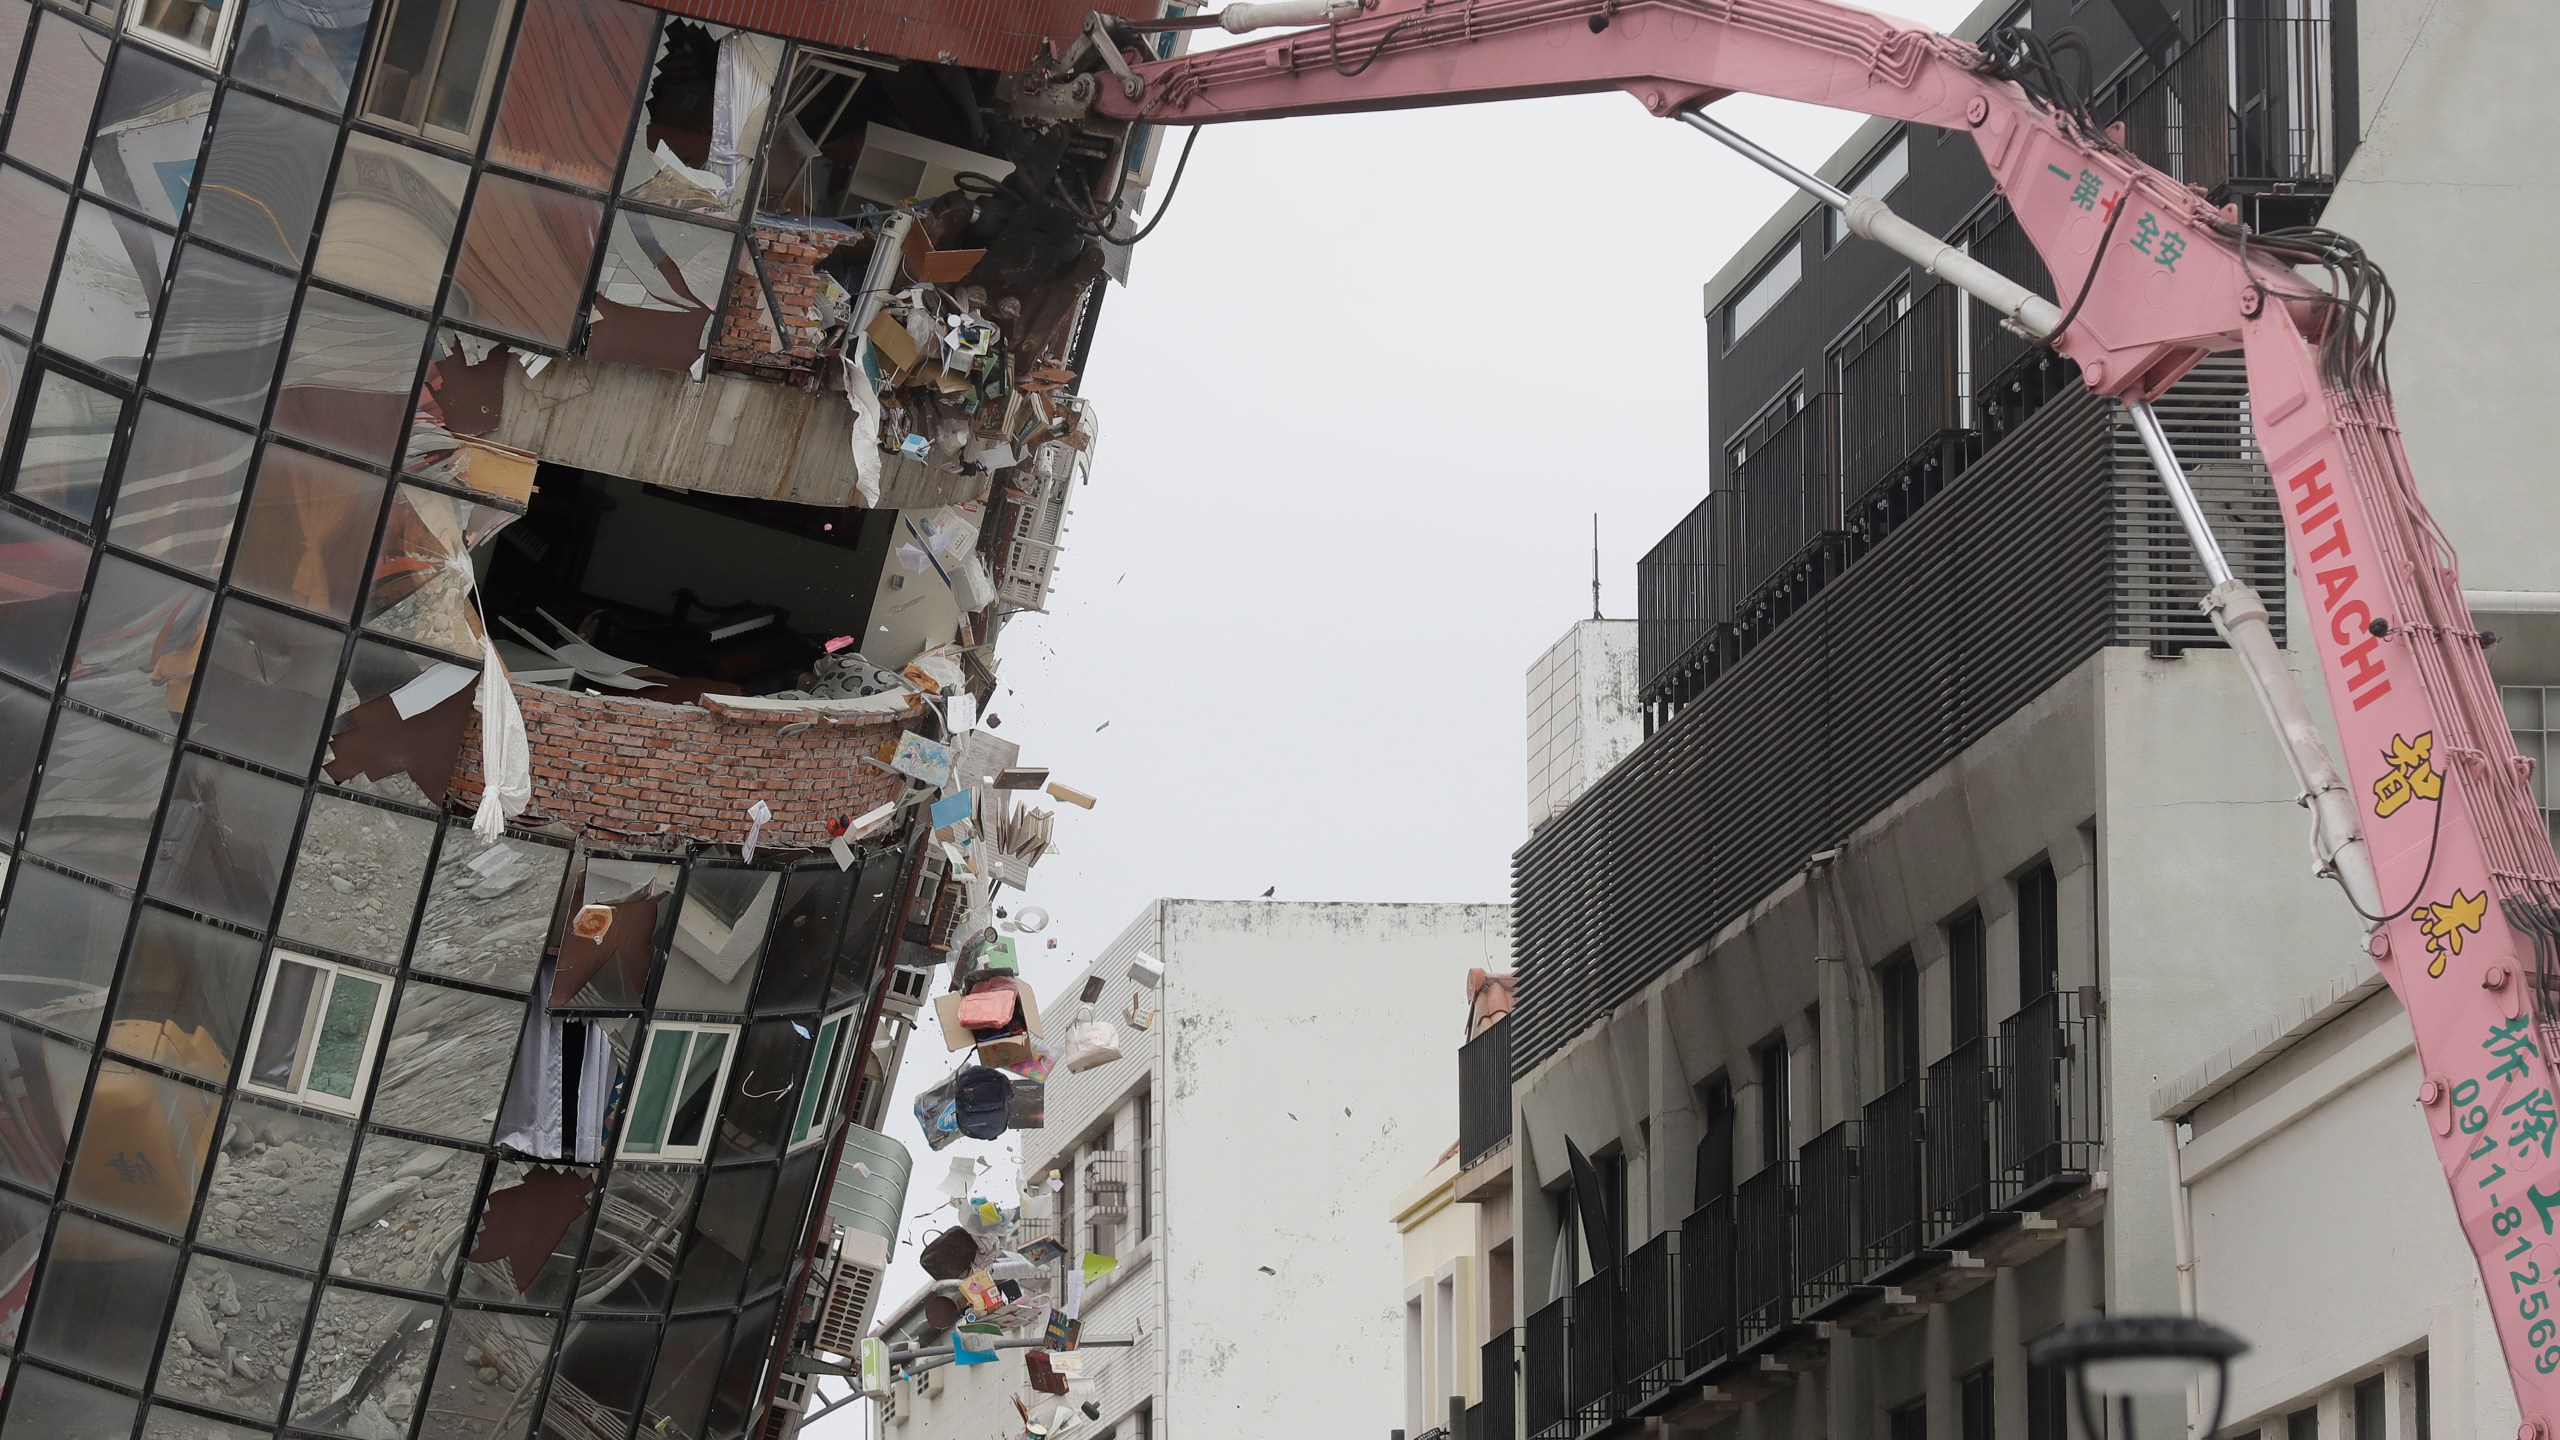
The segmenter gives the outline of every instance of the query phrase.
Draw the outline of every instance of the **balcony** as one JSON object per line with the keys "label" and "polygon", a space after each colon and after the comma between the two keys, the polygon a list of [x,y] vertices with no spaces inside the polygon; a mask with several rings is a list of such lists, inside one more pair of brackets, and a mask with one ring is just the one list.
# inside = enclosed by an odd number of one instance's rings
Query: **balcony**
{"label": "balcony", "polygon": [[1808,1141],[1799,1152],[1796,1206],[1797,1275],[1795,1292],[1799,1317],[1809,1319],[1850,1297],[1863,1275],[1859,1194],[1862,1161],[1857,1122],[1842,1122]]}
{"label": "balcony", "polygon": [[1510,1018],[1505,1016],[1462,1045],[1459,1052],[1460,1167],[1473,1166],[1512,1138]]}
{"label": "balcony", "polygon": [[1731,1197],[1717,1197],[1696,1209],[1683,1222],[1680,1232],[1677,1309],[1680,1320],[1681,1365],[1685,1373],[1693,1375],[1730,1356],[1734,1352],[1735,1262],[1733,1203]]}
{"label": "balcony", "polygon": [[1771,1164],[1739,1185],[1735,1194],[1735,1323],[1739,1347],[1747,1348],[1767,1340],[1791,1322],[1795,1266],[1795,1162],[1784,1160]]}
{"label": "balcony", "polygon": [[2219,202],[2239,202],[2245,220],[2261,229],[2314,219],[2339,171],[2339,130],[2332,112],[2332,34],[2326,18],[2243,17],[2219,19],[2162,66],[2145,57],[2093,97],[2099,113],[2113,116],[2125,125],[2125,142],[2138,156]]}
{"label": "balcony", "polygon": [[1619,1386],[1618,1405],[1620,1413],[1633,1413],[1673,1383],[1682,1372],[1675,1305],[1678,1232],[1665,1231],[1630,1253],[1623,1266],[1615,1344]]}
{"label": "balcony", "polygon": [[1859,1206],[1864,1240],[1865,1278],[1882,1284],[1898,1277],[1921,1250],[1926,1211],[1922,1135],[1924,1082],[1915,1078],[1891,1087],[1864,1107],[1861,1130]]}
{"label": "balcony", "polygon": [[1842,477],[1847,495],[1846,515],[1867,539],[1879,538],[1963,464],[1956,451],[1968,427],[1959,342],[1961,294],[1950,285],[1937,284],[1913,297],[1904,308],[1881,311],[1844,344],[1839,352]]}
{"label": "balcony", "polygon": [[1736,442],[1741,457],[1733,463],[1729,484],[1742,495],[1740,550],[1735,622],[1746,623],[1779,618],[1826,580],[1841,521],[1841,491],[1831,443],[1829,396],[1798,397],[1792,412],[1774,415],[1747,430]]}
{"label": "balcony", "polygon": [[1574,1286],[1568,1327],[1568,1402],[1577,1434],[1586,1433],[1607,1423],[1617,1412],[1617,1335],[1619,1276],[1615,1267],[1604,1269]]}
{"label": "balcony", "polygon": [[1559,1298],[1529,1315],[1522,1350],[1522,1391],[1528,1440],[1569,1440],[1577,1433],[1568,1398],[1566,1362],[1569,1298]]}
{"label": "balcony", "polygon": [[2084,1185],[2100,1167],[2101,1132],[2099,1032],[2096,991],[2055,991],[2029,1003],[2000,1026],[2000,1044],[2007,1068],[2000,1112],[2001,1205],[2011,1210],[2034,1210]]}
{"label": "balcony", "polygon": [[1979,1036],[1957,1046],[1927,1071],[1925,1138],[1928,1213],[1924,1228],[1929,1244],[1956,1249],[1991,1223],[1993,1212],[1993,1147],[1998,1079],[1994,1040]]}
{"label": "balcony", "polygon": [[1479,1402],[1465,1412],[1463,1431],[1466,1440],[1515,1440],[1517,1433],[1515,1331],[1506,1330],[1488,1340],[1480,1349]]}
{"label": "balcony", "polygon": [[1677,685],[1680,676],[1695,674],[1734,616],[1732,589],[1738,572],[1728,556],[1738,530],[1740,492],[1717,489],[1695,507],[1639,562],[1638,672],[1647,695]]}

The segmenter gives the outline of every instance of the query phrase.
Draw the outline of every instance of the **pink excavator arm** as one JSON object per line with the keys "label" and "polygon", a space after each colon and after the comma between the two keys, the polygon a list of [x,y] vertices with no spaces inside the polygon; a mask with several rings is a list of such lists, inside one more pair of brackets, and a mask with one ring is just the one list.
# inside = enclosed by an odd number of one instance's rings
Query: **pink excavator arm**
{"label": "pink excavator arm", "polygon": [[[2090,387],[2147,413],[2147,404],[2209,353],[2244,350],[2257,440],[2282,501],[2291,553],[2345,763],[2342,775],[2273,661],[2251,670],[2321,826],[2314,848],[2368,923],[2370,953],[2407,1009],[2425,1078],[2419,1099],[2487,1291],[2529,1440],[2560,1440],[2560,1117],[2551,1058],[2560,942],[2560,870],[2459,587],[2453,554],[2419,502],[2375,348],[2350,299],[2303,279],[2298,264],[2359,276],[2362,257],[2338,237],[2249,237],[2234,217],[2009,77],[1977,46],[1834,0],[1371,0],[1351,19],[1165,61],[1112,52],[1093,108],[1107,116],[1172,126],[1619,90],[1666,118],[1744,91],[1967,132],[2062,294],[2011,315],[2077,365]],[[2228,579],[2206,601],[2236,647],[2273,655],[2255,595]],[[1902,222],[1859,200],[1849,218],[1862,235]]]}

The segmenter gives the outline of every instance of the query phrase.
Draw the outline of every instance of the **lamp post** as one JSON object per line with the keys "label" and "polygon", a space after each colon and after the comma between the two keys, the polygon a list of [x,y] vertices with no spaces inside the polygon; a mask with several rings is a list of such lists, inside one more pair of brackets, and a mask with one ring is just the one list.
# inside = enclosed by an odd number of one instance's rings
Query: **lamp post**
{"label": "lamp post", "polygon": [[2249,1348],[2238,1335],[2196,1318],[2180,1316],[2105,1316],[2073,1324],[2035,1343],[2029,1350],[2033,1362],[2067,1366],[2084,1434],[2095,1438],[2106,1433],[2101,1423],[2109,1395],[2117,1398],[2124,1440],[2132,1440],[2134,1397],[2179,1394],[2210,1373],[2215,1381],[2211,1420],[2199,1433],[2208,1440],[2220,1429],[2228,1393],[2228,1363]]}

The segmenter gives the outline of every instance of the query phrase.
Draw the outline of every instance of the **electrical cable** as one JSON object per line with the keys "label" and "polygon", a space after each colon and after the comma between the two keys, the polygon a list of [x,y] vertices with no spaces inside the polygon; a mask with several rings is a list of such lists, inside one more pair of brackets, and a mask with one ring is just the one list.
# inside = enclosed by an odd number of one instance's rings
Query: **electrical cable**
{"label": "electrical cable", "polygon": [[2120,196],[2110,209],[2109,217],[2093,254],[2091,264],[2077,295],[2057,326],[2045,339],[2044,344],[2049,348],[2067,332],[2092,292],[2096,274],[2105,257],[2113,235],[2125,209],[2128,196]]}
{"label": "electrical cable", "polygon": [[1345,68],[1341,57],[1340,40],[1340,22],[1334,22],[1328,26],[1331,65],[1335,72],[1345,78],[1357,78],[1378,60],[1389,43],[1402,31],[1428,17],[1419,13],[1396,22],[1382,32],[1377,43],[1368,54],[1356,67]]}
{"label": "electrical cable", "polygon": [[1109,235],[1106,228],[1101,237],[1110,243],[1132,247],[1146,238],[1169,213],[1174,199],[1179,189],[1193,145],[1204,127],[1194,125],[1185,141],[1173,175],[1167,186],[1165,197],[1154,216],[1134,234],[1124,238]]}

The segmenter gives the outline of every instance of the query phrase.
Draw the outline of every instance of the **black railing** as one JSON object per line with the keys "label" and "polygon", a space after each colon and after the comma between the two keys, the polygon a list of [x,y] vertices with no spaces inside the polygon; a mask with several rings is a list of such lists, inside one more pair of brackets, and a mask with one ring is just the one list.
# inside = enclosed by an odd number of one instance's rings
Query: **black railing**
{"label": "black railing", "polygon": [[1618,1312],[1618,1274],[1614,1267],[1601,1270],[1574,1287],[1568,1327],[1568,1404],[1579,1430],[1586,1431],[1604,1423],[1616,1413],[1616,1331]]}
{"label": "black railing", "polygon": [[[2052,387],[2034,383],[2019,370],[2039,360],[2067,369],[2069,363],[2038,353],[2041,348],[2003,326],[2000,314],[1978,300],[1968,299],[1966,384],[1974,402],[1974,427],[1994,439],[2023,419]],[[2040,295],[2054,296],[2054,284],[2041,256],[2005,201],[1995,197],[1967,226],[1966,243],[1970,256]]]}
{"label": "black railing", "polygon": [[2337,177],[2335,128],[2330,119],[2332,87],[2330,22],[2323,18],[2247,17],[2218,20],[2172,56],[2165,68],[2145,59],[2102,90],[2095,100],[2098,110],[2124,123],[2126,145],[2149,163],[2221,202],[2233,194],[2329,183]]}
{"label": "black railing", "polygon": [[1733,466],[1732,483],[1742,494],[1741,580],[1737,601],[1786,580],[1794,565],[1837,533],[1841,525],[1841,497],[1839,477],[1830,442],[1831,396],[1803,396],[1800,408],[1744,439],[1745,451]]}
{"label": "black railing", "polygon": [[1682,1223],[1678,1255],[1680,1340],[1683,1369],[1691,1373],[1734,1353],[1734,1230],[1732,1197],[1720,1196],[1695,1209]]}
{"label": "black railing", "polygon": [[1859,1201],[1868,1275],[1896,1266],[1920,1249],[1926,1212],[1922,1139],[1922,1080],[1915,1078],[1893,1086],[1864,1107],[1861,1130]]}
{"label": "black railing", "polygon": [[1735,1194],[1735,1312],[1738,1344],[1747,1346],[1792,1320],[1791,1297],[1794,1275],[1794,1163],[1779,1160],[1741,1183]]}
{"label": "black railing", "polygon": [[2063,1190],[2074,1188],[2100,1167],[2100,1075],[2098,1026],[2081,991],[2055,991],[2029,1003],[2001,1025],[2000,1040],[2005,1072],[2000,1117],[2001,1198],[2003,1203],[2027,1209]]}
{"label": "black railing", "polygon": [[1928,1234],[1933,1241],[1947,1238],[1990,1213],[1992,1206],[1992,1151],[1997,1079],[1992,1040],[1982,1036],[1959,1045],[1928,1070],[1926,1149],[1929,1211]]}
{"label": "black railing", "polygon": [[1575,1433],[1567,1393],[1566,1359],[1569,1299],[1561,1297],[1529,1315],[1521,1354],[1522,1394],[1529,1440],[1564,1440]]}
{"label": "black railing", "polygon": [[1701,651],[1710,647],[1718,630],[1732,619],[1733,605],[1730,554],[1739,527],[1719,514],[1738,515],[1739,490],[1721,490],[1707,496],[1674,526],[1638,564],[1638,671],[1642,688],[1650,694]]}
{"label": "black railing", "polygon": [[1487,1340],[1480,1349],[1479,1402],[1468,1409],[1465,1427],[1469,1440],[1517,1440],[1515,1348],[1515,1331],[1506,1330]]}
{"label": "black railing", "polygon": [[1841,467],[1849,514],[1860,514],[1876,487],[1899,477],[1910,464],[1936,449],[1941,440],[1965,428],[1958,343],[1958,290],[1942,283],[1916,295],[1901,315],[1879,315],[1859,344],[1839,360]]}
{"label": "black railing", "polygon": [[1461,1165],[1471,1165],[1512,1137],[1510,1016],[1506,1015],[1459,1048],[1459,1117]]}
{"label": "black railing", "polygon": [[1796,1210],[1797,1284],[1800,1315],[1833,1300],[1863,1277],[1858,1191],[1862,1158],[1856,1122],[1841,1122],[1808,1141],[1799,1152]]}
{"label": "black railing", "polygon": [[1680,1369],[1675,1310],[1676,1232],[1663,1232],[1630,1253],[1623,1267],[1619,1322],[1616,1334],[1621,1414],[1636,1409],[1679,1377]]}

